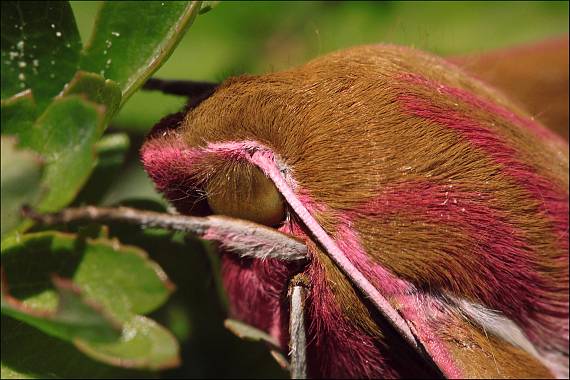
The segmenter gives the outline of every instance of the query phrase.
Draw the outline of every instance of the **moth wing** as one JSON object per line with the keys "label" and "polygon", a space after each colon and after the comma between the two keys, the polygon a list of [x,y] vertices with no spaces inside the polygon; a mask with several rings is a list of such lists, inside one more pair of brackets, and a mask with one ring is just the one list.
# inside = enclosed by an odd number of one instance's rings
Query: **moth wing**
{"label": "moth wing", "polygon": [[[543,378],[564,377],[564,369],[557,369],[556,363],[548,363],[545,357],[541,356],[520,330],[514,323],[497,313],[478,307],[478,313],[454,302],[441,298],[436,299],[430,295],[422,294],[415,294],[398,299],[399,303],[407,305],[399,307],[416,338],[420,341],[427,353],[440,367],[455,368],[461,378]],[[476,307],[469,303],[471,308]]]}
{"label": "moth wing", "polygon": [[569,44],[568,35],[560,38],[504,49],[478,54],[463,56],[450,57],[449,60],[474,75],[502,91],[527,109],[548,127],[568,140],[569,92],[569,78],[568,74],[569,54]]}

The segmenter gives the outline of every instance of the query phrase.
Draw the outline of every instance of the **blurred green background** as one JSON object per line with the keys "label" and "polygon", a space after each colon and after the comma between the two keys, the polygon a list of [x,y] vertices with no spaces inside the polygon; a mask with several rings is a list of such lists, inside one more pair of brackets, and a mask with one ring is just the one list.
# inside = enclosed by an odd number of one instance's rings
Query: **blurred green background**
{"label": "blurred green background", "polygon": [[[159,77],[219,81],[231,75],[243,73],[264,73],[291,67],[328,52],[360,44],[375,43],[392,43],[410,45],[442,55],[449,55],[480,51],[534,41],[568,33],[568,1],[456,2],[437,2],[411,1],[397,2],[381,1],[367,2],[349,1],[303,2],[223,1],[213,10],[198,17],[172,56],[155,75]],[[112,123],[113,129],[127,130],[138,135],[143,135],[163,116],[177,111],[185,100],[152,92],[140,92],[134,95]],[[107,196],[108,203],[132,196],[156,197],[149,183],[139,170],[132,168]],[[87,44],[100,2],[71,1],[83,41]]]}
{"label": "blurred green background", "polygon": [[[265,73],[293,66],[330,51],[367,43],[392,43],[410,45],[442,55],[449,55],[482,51],[535,41],[568,33],[568,2],[535,1],[531,2],[355,2],[259,2],[224,1],[211,11],[198,17],[172,56],[154,76],[168,78],[220,81],[229,76],[242,73]],[[141,235],[133,234],[130,243],[144,246],[154,258],[158,259],[178,287],[177,296],[156,317],[172,329],[183,343],[183,367],[163,375],[171,377],[283,377],[287,374],[279,370],[262,346],[240,341],[223,330],[222,322],[224,312],[217,299],[209,260],[186,251],[202,251],[200,247],[189,248],[182,240],[169,246],[169,252],[164,252],[164,245],[153,249],[156,240],[143,241]],[[183,99],[152,92],[139,92],[133,96],[112,123],[109,132],[126,131],[131,135],[131,151],[121,172],[117,173],[103,203],[112,204],[125,199],[142,198],[162,201],[140,166],[137,153],[146,132],[162,117],[179,109],[185,103]],[[83,42],[87,44],[100,2],[71,1]]]}

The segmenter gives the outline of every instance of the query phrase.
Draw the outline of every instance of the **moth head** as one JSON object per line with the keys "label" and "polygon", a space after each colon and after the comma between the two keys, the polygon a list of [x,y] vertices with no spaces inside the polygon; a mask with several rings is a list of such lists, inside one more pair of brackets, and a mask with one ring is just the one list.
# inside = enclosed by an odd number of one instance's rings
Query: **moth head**
{"label": "moth head", "polygon": [[[141,158],[145,169],[155,184],[156,188],[183,214],[194,215],[218,214],[243,219],[270,226],[276,226],[285,219],[285,205],[282,197],[273,183],[260,169],[240,157],[212,151],[207,143],[216,140],[212,135],[207,139],[200,135],[200,129],[195,130],[193,120],[196,110],[213,92],[205,96],[198,95],[200,101],[191,100],[186,110],[166,117],[156,124],[148,136],[141,150]],[[219,100],[215,100],[213,104],[218,104]]]}

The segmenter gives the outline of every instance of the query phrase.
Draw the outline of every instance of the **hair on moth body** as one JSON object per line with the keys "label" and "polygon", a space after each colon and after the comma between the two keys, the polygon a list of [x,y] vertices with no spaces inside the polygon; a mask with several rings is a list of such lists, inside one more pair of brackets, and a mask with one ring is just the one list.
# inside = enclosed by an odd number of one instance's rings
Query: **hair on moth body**
{"label": "hair on moth body", "polygon": [[[143,164],[156,185],[183,214],[203,209],[271,225],[306,242],[311,258],[302,268],[275,260],[238,259],[223,254],[222,276],[230,301],[231,315],[266,331],[287,348],[288,305],[285,296],[290,277],[301,271],[308,280],[306,308],[308,371],[310,377],[406,377],[442,375],[464,377],[540,377],[565,376],[560,364],[568,355],[568,144],[501,94],[445,60],[413,49],[386,45],[358,47],[325,55],[299,67],[278,73],[230,78],[217,87],[214,93],[183,115],[164,123],[176,125],[162,134],[151,133],[141,152]],[[298,209],[293,209],[290,196],[295,198],[357,270],[397,310],[439,370],[418,358],[334,261]],[[463,312],[449,302],[448,293],[474,306],[467,310],[493,310],[504,325],[515,326],[534,349],[523,348],[477,323],[482,314]],[[291,194],[288,199],[272,177],[269,181],[266,165],[274,165]]]}

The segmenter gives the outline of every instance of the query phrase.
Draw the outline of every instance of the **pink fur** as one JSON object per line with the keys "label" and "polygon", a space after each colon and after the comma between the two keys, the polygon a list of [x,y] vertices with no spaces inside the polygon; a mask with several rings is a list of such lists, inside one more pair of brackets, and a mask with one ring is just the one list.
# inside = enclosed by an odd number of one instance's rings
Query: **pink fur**
{"label": "pink fur", "polygon": [[166,196],[177,208],[182,214],[190,214],[195,209],[196,197],[195,193],[196,189],[194,181],[191,175],[200,164],[200,160],[204,157],[204,154],[198,150],[187,148],[184,143],[175,132],[171,132],[165,131],[165,139],[147,140],[141,152],[141,160],[145,169],[155,184],[156,188]]}
{"label": "pink fur", "polygon": [[333,260],[352,281],[354,285],[361,289],[371,301],[378,309],[393,325],[399,331],[414,345],[415,340],[404,320],[401,317],[393,308],[384,297],[354,265],[346,255],[328,235],[313,217],[311,213],[295,194],[293,190],[282,175],[280,169],[275,165],[275,161],[273,153],[267,150],[261,150],[252,154],[250,161],[264,171],[267,176],[272,179],[278,189],[294,212],[303,222],[306,227],[310,230],[312,234],[321,244]]}
{"label": "pink fur", "polygon": [[[193,188],[190,179],[199,168],[201,160],[210,155],[218,155],[230,160],[246,160],[259,167],[271,178],[304,224],[289,221],[279,230],[309,241],[305,228],[349,269],[351,276],[363,278],[366,296],[377,294],[382,298],[371,299],[380,309],[393,310],[392,304],[400,306],[399,312],[409,322],[401,329],[412,329],[441,370],[449,377],[461,377],[461,372],[454,363],[445,345],[433,331],[433,326],[450,318],[439,299],[398,278],[380,265],[371,262],[363,248],[358,235],[351,226],[363,215],[383,221],[402,211],[410,211],[419,218],[445,225],[460,226],[469,236],[478,236],[480,264],[474,271],[492,286],[480,290],[480,297],[488,305],[521,322],[532,341],[543,345],[564,343],[564,332],[559,341],[546,342],[547,337],[552,338],[554,329],[568,332],[568,325],[561,322],[566,309],[536,296],[548,291],[534,269],[532,252],[516,229],[507,223],[499,213],[484,206],[487,195],[475,194],[459,187],[430,183],[403,183],[384,190],[374,199],[353,210],[345,210],[341,217],[341,223],[333,241],[311,216],[316,212],[325,210],[326,206],[315,202],[289,178],[282,177],[286,167],[279,163],[270,150],[254,141],[211,144],[204,148],[187,149],[174,136],[168,143],[155,146],[149,141],[142,153],[143,163],[160,190],[182,202]],[[311,287],[307,304],[309,372],[327,377],[383,376],[390,377],[412,376],[423,372],[413,362],[406,366],[393,357],[394,350],[381,344],[344,318],[318,261],[314,259],[304,271],[310,276]],[[302,268],[276,260],[239,259],[224,253],[222,273],[233,316],[268,332],[279,341],[284,349],[288,344],[288,313],[287,292],[288,280]],[[516,154],[489,131],[451,112],[442,116],[419,99],[402,97],[402,104],[411,112],[455,128],[505,166],[505,172],[527,186],[535,197],[542,191],[546,195],[544,208],[556,223],[559,236],[563,237],[568,224],[567,205],[557,189],[516,158]],[[508,289],[518,294],[511,302],[505,302],[501,289]]]}
{"label": "pink fur", "polygon": [[349,218],[345,218],[337,233],[337,241],[339,246],[361,272],[372,281],[376,287],[393,298],[395,304],[400,304],[400,312],[414,331],[415,335],[419,337],[429,354],[448,378],[460,378],[465,377],[454,362],[450,353],[443,342],[436,336],[422,311],[428,313],[436,307],[424,308],[422,304],[427,303],[441,307],[435,299],[427,293],[419,292],[409,283],[396,277],[380,265],[371,262],[360,242],[357,233],[349,226],[353,223]]}
{"label": "pink fur", "polygon": [[223,254],[222,261],[222,276],[225,289],[230,301],[230,313],[232,317],[243,321],[267,332],[275,338],[285,348],[288,344],[288,319],[286,311],[287,303],[287,287],[289,278],[294,274],[296,265],[273,259],[264,260],[254,259],[241,259],[231,254]]}
{"label": "pink fur", "polygon": [[410,83],[424,86],[440,93],[446,94],[453,98],[471,105],[472,107],[480,109],[492,114],[496,115],[513,124],[522,126],[533,132],[539,138],[552,141],[562,146],[566,145],[565,141],[558,135],[538,122],[531,118],[520,116],[505,108],[496,103],[490,102],[472,93],[465,90],[444,85],[428,79],[416,74],[410,73],[406,73],[400,76],[405,81]]}
{"label": "pink fur", "polygon": [[[416,361],[393,357],[397,350],[392,346],[380,344],[371,336],[366,334],[345,318],[336,301],[325,275],[324,270],[317,261],[312,261],[304,273],[309,276],[311,284],[307,302],[308,340],[309,372],[315,376],[327,378],[355,378],[359,377],[374,378],[391,378],[416,377],[429,371]],[[284,225],[280,230],[300,238],[309,239],[299,224],[292,222]],[[323,205],[308,201],[318,209],[324,209]],[[383,327],[389,330],[389,325]],[[397,337],[396,342],[402,338]]]}
{"label": "pink fur", "polygon": [[[451,109],[444,110],[427,100],[414,95],[411,91],[404,95],[400,95],[399,100],[406,111],[441,124],[458,131],[475,146],[483,150],[498,163],[502,165],[502,172],[509,176],[539,202],[540,209],[548,216],[559,239],[559,243],[564,250],[568,250],[569,211],[568,204],[568,193],[562,188],[555,185],[552,181],[537,173],[535,169],[518,158],[516,151],[505,142],[496,133],[459,112]],[[524,125],[539,134],[552,133],[533,121],[522,118],[496,105],[491,104],[475,96],[460,89],[445,86],[411,74],[408,74],[404,77],[408,83],[422,85],[434,90],[448,93],[470,104],[485,109],[518,125]]]}
{"label": "pink fur", "polygon": [[[305,203],[301,202],[276,165],[273,153],[266,148],[254,142],[247,141],[238,143],[210,144],[206,151],[213,153],[220,153],[229,158],[234,159],[244,157],[264,171],[274,182],[279,190],[304,224],[325,248],[330,256],[334,258],[366,295],[383,313],[387,313],[399,330],[411,335],[409,339],[415,341],[407,324],[378,290],[385,282],[394,292],[402,283],[378,265],[371,266],[363,250],[358,251],[359,245],[346,245],[346,241],[356,243],[347,236],[343,236],[336,242],[331,239],[312,216],[315,211],[306,207],[316,203],[307,201],[307,195],[304,199]],[[316,265],[312,265],[310,270],[313,288],[311,293],[314,313],[310,319],[314,324],[316,331],[314,336],[318,339],[332,339],[323,343],[317,339],[316,345],[326,345],[327,350],[319,352],[336,352],[338,367],[330,361],[320,369],[319,373],[326,373],[330,370],[332,375],[346,372],[348,368],[357,368],[360,362],[368,365],[353,373],[371,375],[375,373],[387,375],[388,373],[380,361],[377,368],[373,367],[370,355],[374,345],[370,338],[350,326],[338,326],[343,317],[333,306],[335,302],[326,283],[321,289],[316,283],[319,279],[324,282],[324,274]],[[422,337],[427,338],[424,342],[433,359],[446,376],[454,378],[461,377],[461,373],[450,358],[443,344],[436,340],[423,320],[415,318]],[[330,331],[323,334],[322,329],[344,332],[351,329],[350,336],[355,342],[347,353],[341,353],[347,337],[340,337]],[[369,282],[370,277],[376,280],[377,288]],[[355,260],[360,260],[360,269],[353,265]],[[343,244],[345,249],[340,249],[337,243]],[[355,234],[350,229],[343,232]],[[368,270],[375,267],[377,272]],[[324,320],[324,324],[317,323]],[[382,368],[382,372],[375,372]],[[344,355],[348,355],[344,361]]]}
{"label": "pink fur", "polygon": [[[371,378],[382,376],[388,378],[399,378],[398,366],[389,363],[390,353],[384,348],[375,343],[373,338],[367,335],[346,320],[335,300],[325,276],[324,270],[317,261],[313,260],[304,272],[310,279],[310,288],[306,305],[306,315],[308,330],[308,345],[307,350],[309,358],[309,372],[313,377],[317,376],[327,378],[352,378],[365,376]],[[309,240],[301,225],[294,222],[285,224],[280,230],[291,235]],[[322,355],[325,351],[328,355]]]}
{"label": "pink fur", "polygon": [[[446,258],[459,260],[465,271],[453,274],[447,276],[460,276],[467,272],[472,278],[454,278],[451,286],[456,283],[464,288],[472,284],[484,283],[489,286],[473,288],[482,303],[493,309],[502,311],[507,317],[521,324],[525,332],[534,343],[544,346],[555,345],[560,347],[566,344],[566,340],[555,331],[568,331],[568,310],[567,306],[552,298],[553,294],[549,283],[539,274],[538,269],[542,264],[536,261],[537,255],[527,244],[523,233],[507,222],[501,213],[486,206],[488,195],[476,194],[456,185],[445,185],[427,182],[404,182],[382,190],[378,197],[349,212],[355,218],[365,216],[378,221],[378,223],[387,222],[394,216],[404,213],[412,214],[417,222],[425,221],[434,222],[442,229],[447,225],[460,228],[477,243],[474,247],[476,251],[469,254],[477,258],[476,262],[466,262],[467,256],[462,252],[454,252],[451,246]],[[347,249],[357,246],[357,242],[349,240]],[[454,293],[461,293],[461,289],[453,289]],[[438,288],[443,284],[429,284]],[[345,234],[344,239],[350,238],[350,234]]]}

